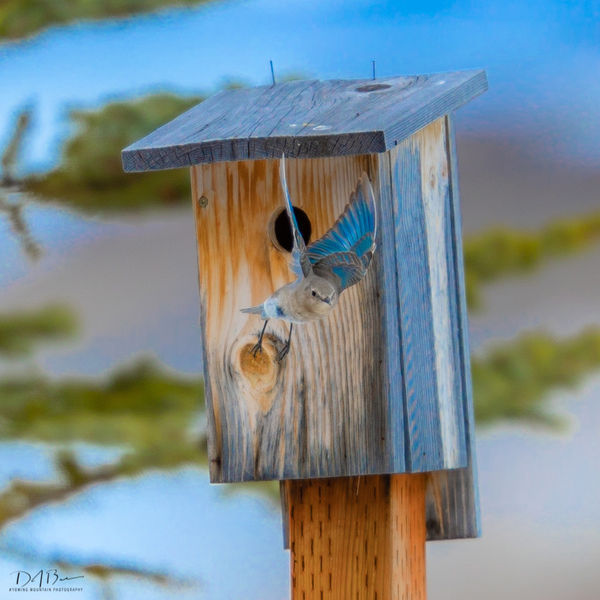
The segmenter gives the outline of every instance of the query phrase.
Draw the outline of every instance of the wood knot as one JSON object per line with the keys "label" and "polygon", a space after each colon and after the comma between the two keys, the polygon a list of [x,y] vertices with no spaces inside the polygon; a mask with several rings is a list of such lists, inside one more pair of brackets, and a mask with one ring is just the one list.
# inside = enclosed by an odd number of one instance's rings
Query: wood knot
{"label": "wood knot", "polygon": [[263,340],[263,346],[261,350],[255,352],[254,345],[249,343],[244,345],[240,350],[239,355],[240,369],[242,373],[248,380],[252,382],[254,387],[260,387],[264,389],[271,387],[273,377],[277,370],[276,364],[276,352],[274,346],[265,340]]}
{"label": "wood knot", "polygon": [[255,337],[252,341],[245,340],[240,342],[237,348],[233,353],[232,362],[238,379],[238,383],[245,393],[255,401],[263,413],[269,412],[275,397],[274,390],[276,386],[281,367],[277,359],[279,341],[276,337],[266,334],[263,339],[262,350],[254,352]]}

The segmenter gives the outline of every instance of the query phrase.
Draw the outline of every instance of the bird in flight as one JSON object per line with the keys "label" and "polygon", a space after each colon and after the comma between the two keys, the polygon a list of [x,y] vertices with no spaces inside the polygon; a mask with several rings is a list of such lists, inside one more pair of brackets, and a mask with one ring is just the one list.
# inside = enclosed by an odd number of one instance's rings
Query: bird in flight
{"label": "bird in flight", "polygon": [[326,317],[338,302],[339,296],[344,290],[360,281],[366,273],[376,248],[377,212],[373,190],[367,175],[363,173],[343,212],[332,227],[319,239],[306,246],[298,225],[287,186],[285,168],[285,156],[280,162],[280,179],[284,194],[286,211],[291,224],[293,243],[290,266],[297,276],[296,280],[279,288],[259,306],[241,309],[245,313],[260,315],[264,322],[256,344],[252,349],[254,356],[262,350],[262,342],[268,321],[272,319],[279,319],[290,323],[288,339],[276,358],[279,362],[289,353],[293,325]]}

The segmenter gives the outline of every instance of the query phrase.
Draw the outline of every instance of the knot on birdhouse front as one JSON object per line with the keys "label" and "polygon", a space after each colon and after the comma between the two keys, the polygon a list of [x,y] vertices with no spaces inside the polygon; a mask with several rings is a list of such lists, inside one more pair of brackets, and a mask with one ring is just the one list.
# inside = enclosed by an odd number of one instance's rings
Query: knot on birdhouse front
{"label": "knot on birdhouse front", "polygon": [[277,357],[281,343],[279,339],[274,336],[267,334],[263,338],[261,350],[255,351],[256,337],[245,337],[237,342],[232,349],[231,358],[232,371],[240,387],[256,402],[263,413],[269,412],[275,397],[275,389],[282,363],[278,361]]}

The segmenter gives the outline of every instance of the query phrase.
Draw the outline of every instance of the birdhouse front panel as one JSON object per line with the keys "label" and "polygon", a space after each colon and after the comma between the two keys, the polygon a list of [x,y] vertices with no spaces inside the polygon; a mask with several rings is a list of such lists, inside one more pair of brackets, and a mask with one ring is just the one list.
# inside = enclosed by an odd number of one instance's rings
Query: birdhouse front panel
{"label": "birdhouse front panel", "polygon": [[268,322],[261,351],[253,351],[263,322],[258,316],[242,313],[241,308],[258,305],[276,290],[297,277],[290,268],[291,256],[278,238],[277,219],[286,214],[278,160],[224,162],[192,167],[192,184],[198,236],[199,277],[206,373],[211,481],[301,478],[431,470],[465,467],[467,462],[458,331],[453,315],[457,291],[449,198],[449,161],[444,120],[439,119],[392,150],[378,155],[287,160],[287,177],[292,204],[303,211],[310,225],[310,241],[319,239],[341,216],[364,172],[375,190],[379,227],[375,256],[363,280],[344,291],[328,318],[295,326],[287,356],[277,359],[288,336],[290,324],[274,319]]}
{"label": "birdhouse front panel", "polygon": [[[386,370],[383,339],[385,331],[377,281],[382,276],[379,256],[361,283],[345,291],[327,319],[295,326],[288,355],[280,361],[277,356],[288,336],[289,325],[279,320],[269,320],[261,352],[252,353],[263,323],[259,317],[242,313],[242,308],[259,304],[277,289],[296,278],[289,266],[291,256],[278,241],[275,223],[282,213],[284,202],[277,159],[221,163],[192,167],[192,181],[198,232],[199,280],[205,351],[211,481],[296,478],[392,469],[388,456],[389,435],[386,411]],[[341,215],[362,173],[376,174],[377,157],[360,156],[287,161],[289,190],[295,206],[303,210],[310,223],[311,239],[319,239]]]}

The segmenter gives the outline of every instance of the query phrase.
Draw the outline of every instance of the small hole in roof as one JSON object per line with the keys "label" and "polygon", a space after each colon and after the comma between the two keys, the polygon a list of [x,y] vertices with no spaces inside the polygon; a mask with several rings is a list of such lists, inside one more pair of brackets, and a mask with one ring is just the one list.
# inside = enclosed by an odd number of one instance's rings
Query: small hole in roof
{"label": "small hole in roof", "polygon": [[366,85],[356,88],[356,90],[354,91],[361,92],[369,92],[382,90],[387,89],[391,87],[391,85],[387,84],[368,84],[370,85]]}
{"label": "small hole in roof", "polygon": [[[272,241],[278,248],[291,253],[293,246],[292,227],[285,208],[279,208],[273,215],[270,220],[269,233]],[[309,243],[312,230],[311,222],[307,214],[301,209],[297,207],[293,207],[300,232],[306,244]]]}

